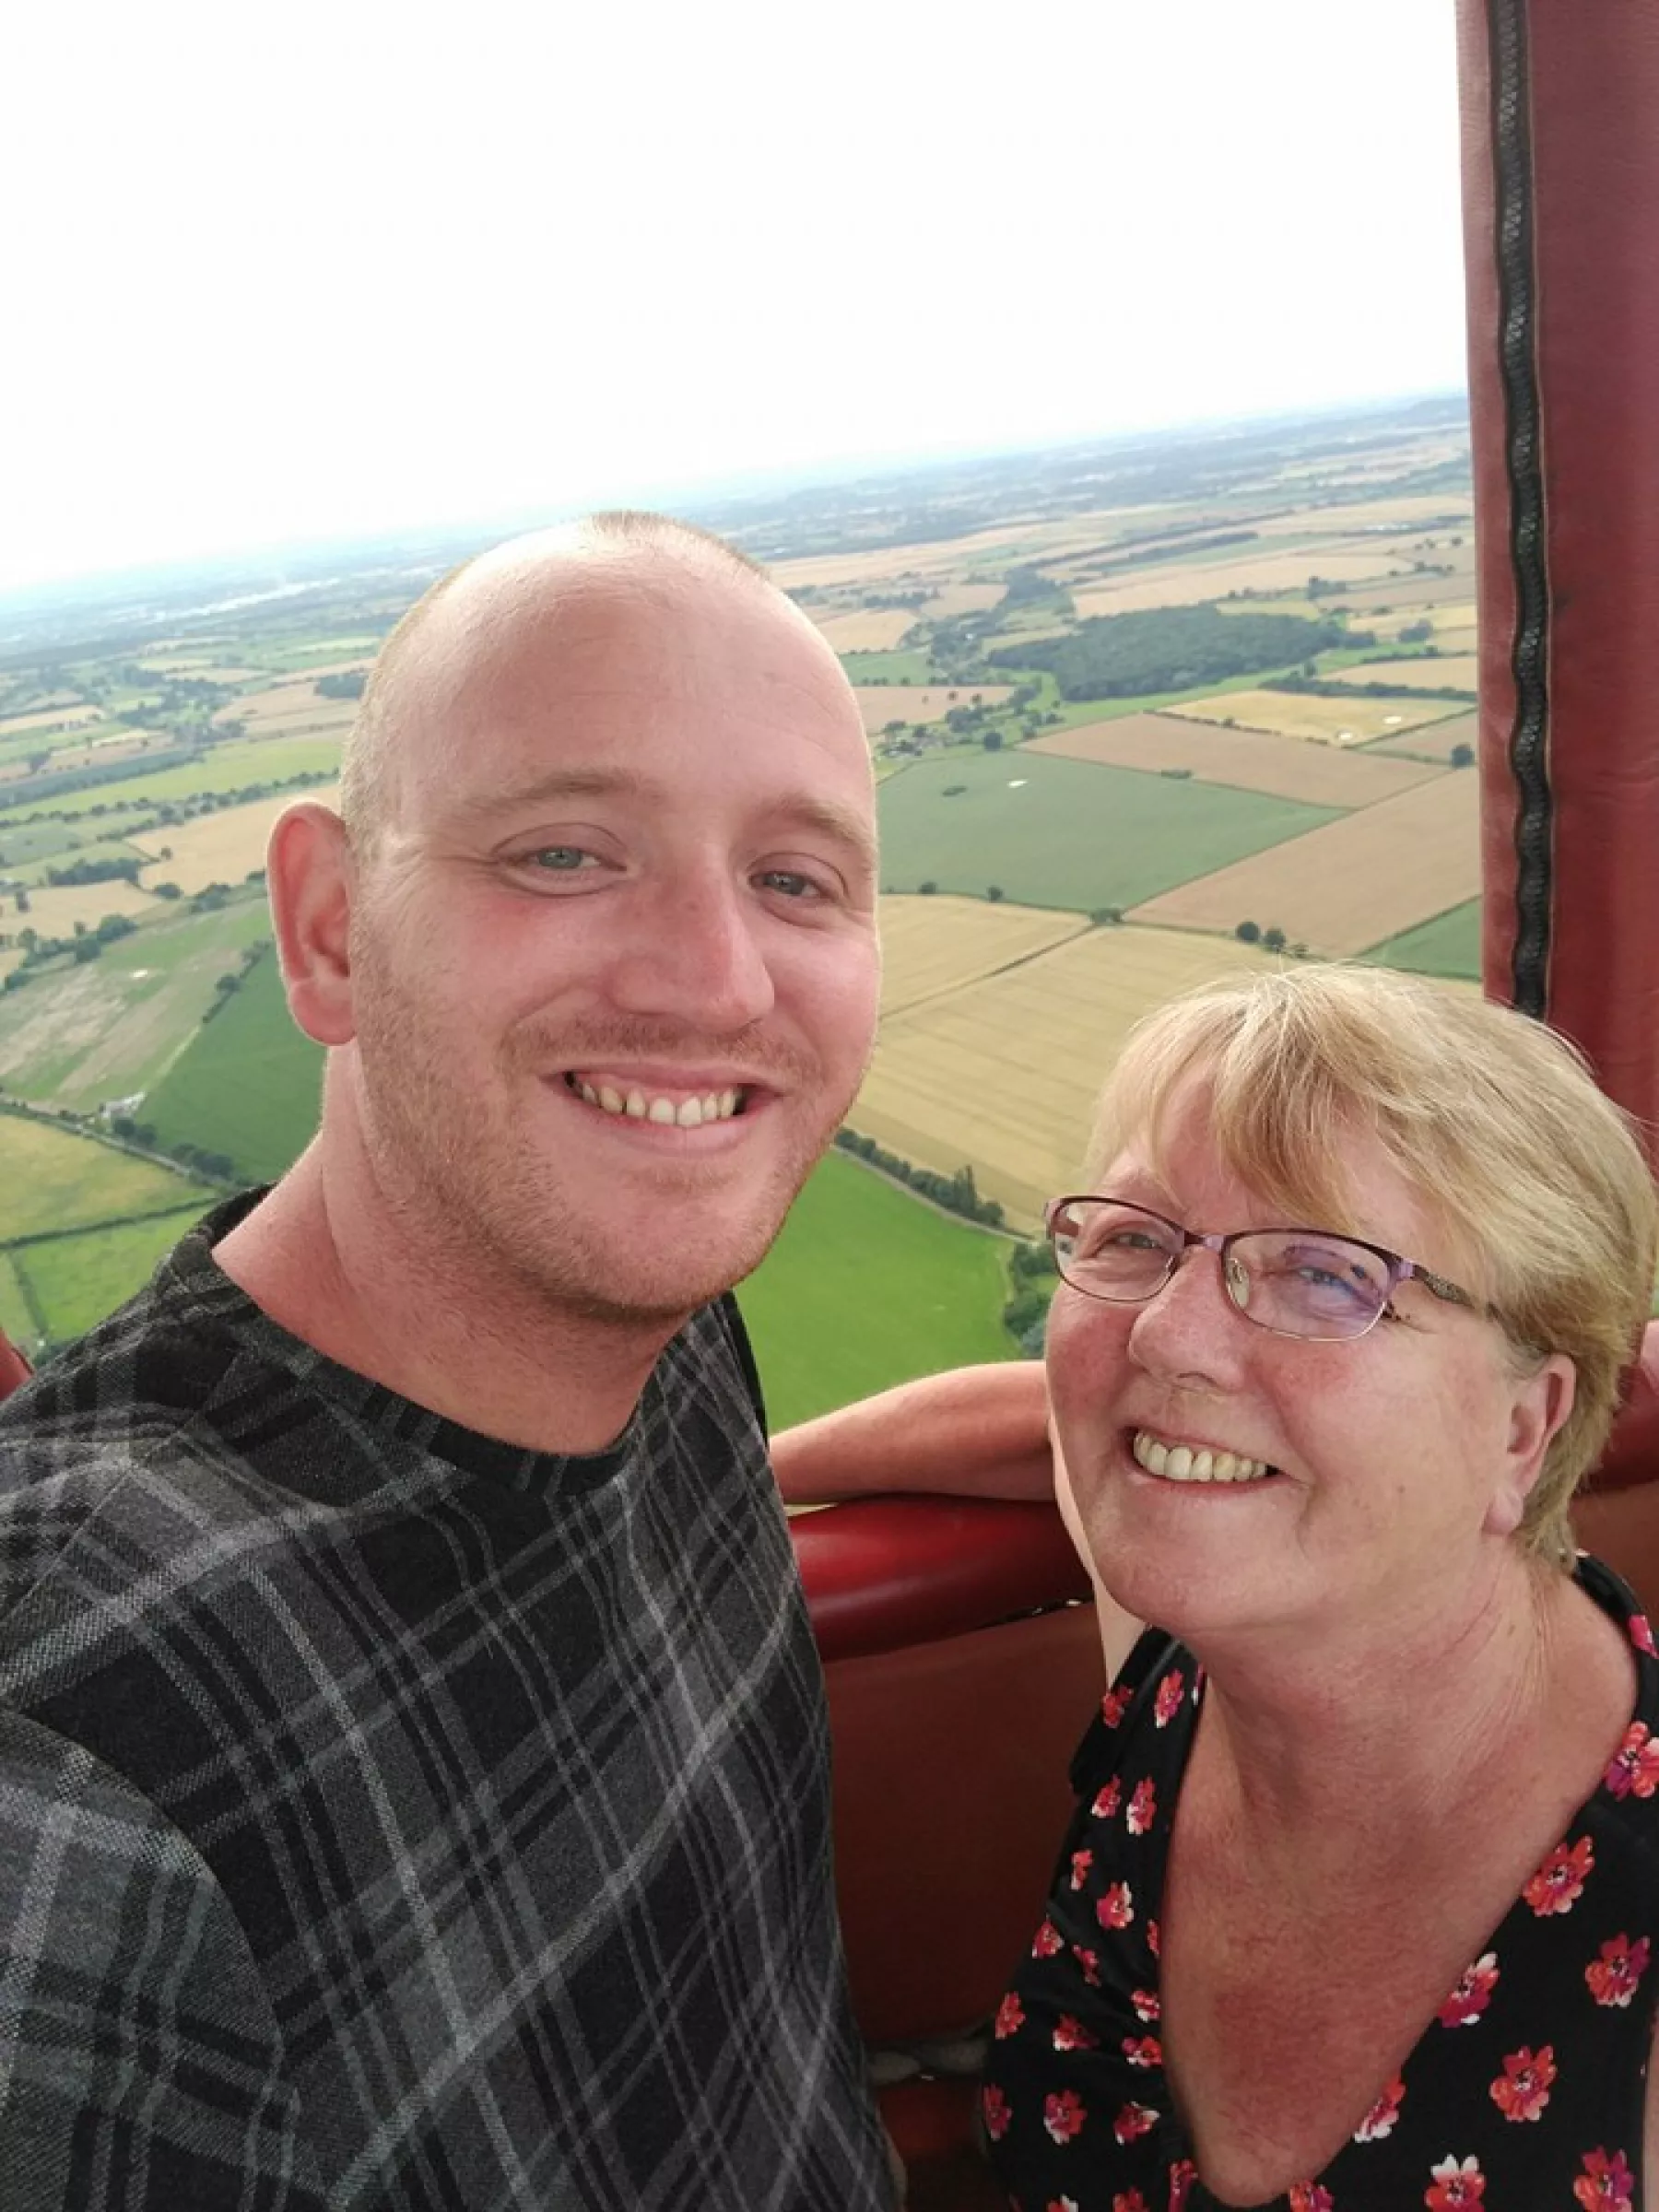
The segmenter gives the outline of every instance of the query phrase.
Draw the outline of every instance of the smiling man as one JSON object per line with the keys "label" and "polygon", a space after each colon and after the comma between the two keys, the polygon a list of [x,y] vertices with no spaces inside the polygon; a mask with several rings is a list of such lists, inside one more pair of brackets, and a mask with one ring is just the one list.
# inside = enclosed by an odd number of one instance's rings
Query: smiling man
{"label": "smiling man", "polygon": [[276,827],[268,878],[293,1015],[330,1052],[319,1134],[275,1192],[231,1202],[176,1250],[144,1293],[8,1402],[0,1430],[0,2189],[7,2207],[594,2212],[878,2212],[892,2194],[848,2006],[832,1910],[823,1694],[729,1286],[755,1265],[858,1087],[877,996],[870,763],[857,710],[833,655],[806,619],[735,552],[679,525],[628,515],[500,548],[430,593],[389,641],[365,698],[344,774],[343,818],[304,803]]}

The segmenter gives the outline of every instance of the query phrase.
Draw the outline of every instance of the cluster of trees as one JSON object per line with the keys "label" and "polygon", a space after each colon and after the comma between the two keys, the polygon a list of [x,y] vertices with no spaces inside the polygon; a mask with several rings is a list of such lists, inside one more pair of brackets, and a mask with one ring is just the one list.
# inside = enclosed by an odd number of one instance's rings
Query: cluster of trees
{"label": "cluster of trees", "polygon": [[23,948],[23,960],[0,981],[0,990],[8,993],[22,987],[33,971],[52,960],[66,955],[80,965],[100,958],[107,943],[134,933],[136,924],[127,916],[111,913],[90,927],[84,922],[76,923],[74,935],[68,937],[44,937],[30,924],[17,934],[17,941]]}
{"label": "cluster of trees", "polygon": [[1260,945],[1265,950],[1298,959],[1307,959],[1309,948],[1303,941],[1289,942],[1284,930],[1276,924],[1264,928],[1250,918],[1237,924],[1234,933],[1237,939],[1246,944]]}
{"label": "cluster of trees", "polygon": [[[1263,688],[1286,693],[1336,698],[1359,697],[1421,699],[1424,687],[1376,679],[1362,679],[1363,662],[1345,673],[1341,680],[1312,674],[1305,668],[1277,677]],[[1475,700],[1477,693],[1449,686],[1438,686],[1436,689],[1450,697]],[[1371,642],[1369,638],[1349,637],[1347,643]]]}
{"label": "cluster of trees", "polygon": [[1038,608],[1068,618],[1074,613],[1074,604],[1069,591],[1036,565],[1017,566],[1006,573],[1004,596],[995,608],[994,619],[997,621],[1015,610]]}
{"label": "cluster of trees", "polygon": [[367,670],[358,669],[324,675],[314,682],[313,690],[316,695],[332,700],[358,700],[362,696],[367,681]]}
{"label": "cluster of trees", "polygon": [[243,948],[237,970],[220,974],[216,980],[214,988],[215,995],[202,1014],[201,1020],[205,1023],[212,1019],[240,990],[245,978],[263,958],[269,946],[265,940]]}
{"label": "cluster of trees", "polygon": [[100,882],[124,880],[136,886],[140,870],[145,864],[137,855],[90,858],[70,863],[61,867],[48,865],[45,881],[52,886],[83,885]]}
{"label": "cluster of trees", "polygon": [[[299,771],[289,777],[264,780],[223,792],[196,794],[186,799],[155,803],[151,818],[157,826],[175,826],[193,818],[295,789],[332,781],[336,771],[326,768]],[[87,822],[112,813],[126,814],[146,802],[99,802],[80,810],[40,809],[18,818],[15,828],[47,820]],[[180,762],[200,759],[199,752],[158,754],[100,772],[98,781],[112,781],[117,774],[146,774]]]}
{"label": "cluster of trees", "polygon": [[113,1135],[171,1160],[206,1181],[235,1184],[242,1180],[233,1160],[227,1155],[183,1141],[170,1144],[162,1142],[152,1125],[124,1115],[114,1115],[108,1124]]}
{"label": "cluster of trees", "polygon": [[1088,619],[1067,636],[997,647],[988,657],[998,665],[1044,668],[1053,676],[1063,698],[1071,701],[1177,691],[1301,660],[1333,645],[1375,641],[1352,636],[1338,621],[1274,614],[1223,615],[1212,603],[1190,607],[1143,610]]}
{"label": "cluster of trees", "polygon": [[999,1202],[980,1197],[971,1168],[966,1165],[948,1177],[916,1166],[845,1125],[836,1132],[834,1145],[917,1192],[944,1209],[984,1227],[1001,1227],[1005,1212]]}
{"label": "cluster of trees", "polygon": [[1048,1310],[1058,1277],[1053,1252],[1046,1241],[1016,1243],[1010,1255],[1011,1295],[1002,1310],[1003,1324],[1030,1357],[1042,1356]]}
{"label": "cluster of trees", "polygon": [[1091,563],[1087,569],[1077,571],[1080,576],[1105,577],[1126,568],[1139,568],[1153,562],[1223,549],[1257,539],[1261,534],[1253,528],[1191,535],[1160,531],[1132,534],[1118,541],[1123,549],[1115,557]]}

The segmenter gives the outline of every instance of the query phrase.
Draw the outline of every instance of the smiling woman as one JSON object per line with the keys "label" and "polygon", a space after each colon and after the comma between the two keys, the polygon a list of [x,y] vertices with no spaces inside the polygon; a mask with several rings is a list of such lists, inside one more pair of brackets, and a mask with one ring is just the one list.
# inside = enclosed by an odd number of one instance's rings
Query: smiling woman
{"label": "smiling woman", "polygon": [[1649,1738],[1659,1726],[1659,1659],[1630,1593],[1570,1546],[1568,1501],[1606,1441],[1618,1382],[1646,1319],[1659,1216],[1630,1129],[1559,1038],[1508,1011],[1381,971],[1298,967],[1174,1003],[1135,1032],[1103,1094],[1084,1195],[1056,1201],[1048,1221],[1063,1281],[1050,1316],[1047,1370],[1068,1521],[1095,1581],[1112,1687],[1073,1768],[1078,1805],[1045,1920],[998,2018],[983,2107],[999,2172],[1024,2203],[1188,2202],[1199,2171],[1223,2204],[1417,2202],[1453,2131],[1469,2169],[1516,2203],[1571,2198],[1590,2147],[1640,2139],[1653,2008],[1630,2007],[1644,1965],[1624,1971],[1625,1925],[1645,1924],[1659,1830]]}

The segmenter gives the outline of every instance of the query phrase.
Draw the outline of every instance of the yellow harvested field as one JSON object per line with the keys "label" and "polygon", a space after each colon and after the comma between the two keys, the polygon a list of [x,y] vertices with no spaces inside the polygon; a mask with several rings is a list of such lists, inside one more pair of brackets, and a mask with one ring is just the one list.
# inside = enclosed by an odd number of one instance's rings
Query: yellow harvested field
{"label": "yellow harvested field", "polygon": [[930,999],[985,978],[1085,932],[1088,925],[1081,916],[955,896],[889,895],[879,902],[884,963],[882,1003],[884,1019]]}
{"label": "yellow harvested field", "polygon": [[987,556],[1005,548],[1012,555],[1026,550],[1033,538],[1054,535],[1052,525],[1030,522],[1014,523],[967,535],[903,546],[807,556],[770,564],[768,573],[779,587],[788,592],[808,585],[830,589],[839,586],[865,588],[903,578],[948,580],[972,565],[975,556]]}
{"label": "yellow harvested field", "polygon": [[1168,714],[1147,713],[1050,733],[1028,742],[1021,749],[1149,771],[1183,771],[1199,780],[1323,806],[1355,808],[1370,805],[1439,772],[1429,766],[1303,742],[1300,737],[1243,729],[1224,730]]}
{"label": "yellow harvested field", "polygon": [[1265,519],[1257,525],[1263,535],[1303,535],[1312,527],[1329,533],[1395,527],[1402,524],[1443,524],[1448,534],[1468,529],[1473,506],[1468,495],[1459,492],[1410,495],[1323,508],[1300,507],[1291,512]]}
{"label": "yellow harvested field", "polygon": [[36,729],[55,729],[79,727],[101,720],[101,712],[98,707],[80,702],[33,710],[0,719],[0,739]]}
{"label": "yellow harvested field", "polygon": [[1194,605],[1224,597],[1230,592],[1277,593],[1304,590],[1312,577],[1377,583],[1379,596],[1387,581],[1407,572],[1381,541],[1374,551],[1343,552],[1325,548],[1254,554],[1238,559],[1190,565],[1163,564],[1077,594],[1074,602],[1078,617],[1107,615],[1159,606]]}
{"label": "yellow harvested field", "polygon": [[1434,641],[1443,653],[1453,654],[1463,653],[1472,655],[1477,653],[1478,641],[1477,630],[1473,627],[1442,627],[1437,622]]}
{"label": "yellow harvested field", "polygon": [[843,612],[813,613],[816,626],[838,653],[887,651],[896,648],[919,618],[908,609],[861,608]]}
{"label": "yellow harvested field", "polygon": [[1444,646],[1448,630],[1465,628],[1472,633],[1477,618],[1474,600],[1450,602],[1423,611],[1397,606],[1389,613],[1368,617],[1364,626],[1383,640],[1396,639],[1401,630],[1425,618],[1430,622],[1436,642]]}
{"label": "yellow harvested field", "polygon": [[251,737],[343,732],[355,717],[357,702],[319,697],[309,677],[301,681],[286,683],[257,693],[246,694],[229,703],[215,716],[216,723],[235,719],[245,724]]}
{"label": "yellow harvested field", "polygon": [[1427,690],[1444,689],[1474,691],[1478,684],[1478,660],[1474,654],[1461,656],[1441,654],[1432,658],[1361,663],[1332,673],[1332,680],[1360,684],[1382,682]]}
{"label": "yellow harvested field", "polygon": [[988,611],[998,605],[1005,594],[1005,587],[999,583],[978,583],[965,582],[948,584],[928,600],[919,613],[917,618],[932,620],[947,619],[965,613]]}
{"label": "yellow harvested field", "polygon": [[1182,701],[1165,710],[1170,715],[1207,724],[1225,724],[1230,716],[1240,727],[1264,731],[1298,740],[1339,747],[1360,744],[1458,711],[1461,702],[1438,699],[1371,698],[1358,692],[1345,699],[1260,689],[1227,693]]}
{"label": "yellow harvested field", "polygon": [[914,724],[940,721],[951,708],[979,701],[991,705],[1001,704],[1008,696],[1012,686],[984,684],[971,686],[896,686],[853,687],[867,733],[878,733],[891,721]]}
{"label": "yellow harvested field", "polygon": [[1441,776],[1168,892],[1133,910],[1133,919],[1179,927],[1230,933],[1242,919],[1284,929],[1288,937],[1326,956],[1350,956],[1479,895],[1480,886],[1477,813],[1478,778],[1470,772]]}
{"label": "yellow harvested field", "polygon": [[1420,616],[1441,605],[1469,602],[1474,585],[1473,572],[1465,568],[1445,577],[1409,572],[1377,585],[1363,585],[1345,595],[1343,602],[1352,618],[1369,618],[1372,613],[1392,613],[1406,608]]}
{"label": "yellow harvested field", "polygon": [[106,915],[117,913],[135,916],[157,911],[156,902],[146,891],[121,878],[87,884],[29,887],[29,911],[25,917],[7,913],[6,926],[15,928],[31,924],[44,937],[67,937],[73,935],[76,922],[82,922],[89,930]]}
{"label": "yellow harvested field", "polygon": [[1447,719],[1420,728],[1401,731],[1370,751],[1368,758],[1396,752],[1419,756],[1435,760],[1449,760],[1453,748],[1464,744],[1479,750],[1479,719],[1477,712],[1466,710]]}
{"label": "yellow harvested field", "polygon": [[1001,1201],[1015,1226],[1032,1231],[1046,1198],[1077,1185],[1098,1088],[1138,1017],[1177,993],[1221,976],[1260,971],[1277,964],[1256,947],[1179,932],[1125,927],[1091,930],[1002,973],[885,1018],[873,1065],[848,1119],[852,1124],[912,1161],[947,1173],[971,1163],[982,1194]]}
{"label": "yellow harvested field", "polygon": [[[249,802],[174,827],[159,829],[131,842],[155,857],[145,872],[149,883],[173,881],[188,895],[215,883],[240,884],[251,871],[263,867],[271,828],[279,815],[300,796],[332,807],[337,804],[338,786],[332,784]],[[168,847],[171,858],[159,858],[161,846]]]}
{"label": "yellow harvested field", "polygon": [[365,652],[345,659],[315,665],[282,679],[289,683],[310,683],[324,676],[368,671],[372,665],[374,654]]}

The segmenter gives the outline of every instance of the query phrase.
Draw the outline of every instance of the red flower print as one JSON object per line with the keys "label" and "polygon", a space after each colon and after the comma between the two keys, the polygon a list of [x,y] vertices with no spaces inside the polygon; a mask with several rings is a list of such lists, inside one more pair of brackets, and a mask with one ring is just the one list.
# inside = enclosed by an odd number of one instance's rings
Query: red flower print
{"label": "red flower print", "polygon": [[1125,1881],[1111,1884],[1096,1905],[1097,1918],[1102,1926],[1109,1929],[1120,1929],[1131,1924],[1135,1918],[1131,1887]]}
{"label": "red flower print", "polygon": [[1146,1925],[1146,1936],[1148,1947],[1154,1958],[1160,1956],[1160,1931],[1159,1923],[1149,1918]]}
{"label": "red flower print", "polygon": [[1650,1740],[1650,1731],[1644,1723],[1633,1722],[1603,1778],[1609,1794],[1621,1799],[1632,1794],[1642,1799],[1650,1798],[1659,1788],[1659,1741]]}
{"label": "red flower print", "polygon": [[1544,2045],[1535,2053],[1527,2046],[1504,2057],[1504,2073],[1490,2084],[1489,2094],[1507,2120],[1517,2122],[1537,2121],[1549,2100],[1549,2088],[1557,2077],[1552,2045]]}
{"label": "red flower print", "polygon": [[1133,2067],[1153,2067],[1162,2065],[1161,2047],[1158,2038],[1148,2036],[1140,2038],[1124,2038],[1122,2047],[1124,2054]]}
{"label": "red flower print", "polygon": [[1587,2212],[1630,2212],[1633,2203],[1634,2177],[1621,2150],[1610,2156],[1601,2147],[1585,2154],[1582,2161],[1585,2171],[1573,2183],[1574,2195]]}
{"label": "red flower print", "polygon": [[1155,1784],[1148,1777],[1137,1784],[1131,1798],[1126,1816],[1126,1825],[1130,1833],[1137,1836],[1146,1834],[1152,1828],[1156,1808]]}
{"label": "red flower print", "polygon": [[1652,1629],[1645,1614],[1636,1614],[1631,1617],[1628,1626],[1630,1639],[1636,1648],[1651,1656],[1659,1657],[1659,1649],[1656,1649]]}
{"label": "red flower print", "polygon": [[1091,1809],[1096,1818],[1109,1819],[1114,1816],[1121,1803],[1122,1790],[1121,1779],[1114,1775],[1096,1795]]}
{"label": "red flower print", "polygon": [[1010,2123],[1011,2115],[1003,2091],[995,2085],[987,2085],[982,2092],[982,2112],[987,2134],[993,2141],[1000,2141],[1006,2132]]}
{"label": "red flower print", "polygon": [[1074,1891],[1083,1888],[1093,1862],[1093,1853],[1088,1849],[1081,1849],[1072,1853],[1070,1886]]}
{"label": "red flower print", "polygon": [[1144,2022],[1149,2023],[1159,2021],[1160,2015],[1160,2002],[1157,1993],[1137,1989],[1132,1993],[1132,2005],[1138,2018]]}
{"label": "red flower print", "polygon": [[1049,2200],[1045,2212],[1078,2212],[1077,2201],[1068,2195]]}
{"label": "red flower print", "polygon": [[1126,2144],[1147,2134],[1157,2124],[1159,2114],[1154,2109],[1131,2101],[1122,2108],[1113,2122],[1113,2134],[1119,2144]]}
{"label": "red flower print", "polygon": [[1155,1698],[1154,1714],[1155,1725],[1160,1729],[1166,1726],[1180,1710],[1185,1681],[1182,1672],[1175,1668],[1160,1681]]}
{"label": "red flower print", "polygon": [[1064,1947],[1063,1939],[1051,1922],[1045,1920],[1040,1927],[1033,1940],[1031,1954],[1033,1958],[1041,1959],[1055,1956]]}
{"label": "red flower print", "polygon": [[1500,1975],[1494,1952],[1488,1952],[1467,1969],[1456,1986],[1439,2009],[1438,2018],[1442,2026],[1454,2027],[1472,2024],[1487,2009],[1492,1990]]}
{"label": "red flower print", "polygon": [[1086,1984],[1094,1987],[1100,1987],[1100,1964],[1098,1953],[1079,1946],[1072,1946],[1073,1957],[1081,1969]]}
{"label": "red flower print", "polygon": [[1010,1993],[1003,1997],[995,2018],[994,2033],[996,2039],[1003,2040],[1014,2034],[1024,2022],[1025,2017],[1021,2004],[1017,1994]]}
{"label": "red flower print", "polygon": [[1126,2192],[1113,2194],[1111,2212],[1148,2212],[1146,2201],[1137,2188],[1133,2188]]}
{"label": "red flower print", "polygon": [[1600,1959],[1585,1969],[1585,1980],[1596,2002],[1604,2006],[1628,2008],[1649,1962],[1650,1939],[1644,1936],[1632,1945],[1623,1933],[1601,1946]]}
{"label": "red flower print", "polygon": [[1112,1688],[1103,1698],[1101,1703],[1101,1716],[1106,1727],[1112,1730],[1118,1727],[1133,1699],[1133,1691],[1128,1686]]}
{"label": "red flower print", "polygon": [[1057,2145],[1068,2143],[1078,2134],[1087,2117],[1087,2111],[1076,2090],[1066,2089],[1044,2098],[1043,2127]]}
{"label": "red flower print", "polygon": [[1558,1845],[1525,1886],[1522,1894],[1537,1917],[1567,1913],[1582,1894],[1586,1879],[1594,1867],[1592,1840],[1587,1834],[1571,1848]]}
{"label": "red flower print", "polygon": [[1334,2200],[1330,2193],[1315,2181],[1293,2185],[1288,2194],[1289,2212],[1333,2212]]}
{"label": "red flower print", "polygon": [[1406,2091],[1403,2078],[1396,2077],[1387,2087],[1368,2112],[1354,2135],[1356,2142],[1370,2142],[1387,2138],[1396,2122]]}
{"label": "red flower print", "polygon": [[1196,2170],[1193,2160],[1182,2159],[1172,2164],[1169,2177],[1170,2188],[1167,2212],[1182,2212],[1196,2177]]}
{"label": "red flower print", "polygon": [[1062,2016],[1053,2032],[1053,2047],[1058,2052],[1095,2049],[1100,2039],[1071,2016]]}
{"label": "red flower print", "polygon": [[1476,2158],[1470,2157],[1461,2161],[1452,2155],[1431,2168],[1432,2186],[1425,2194],[1424,2201],[1430,2212],[1457,2212],[1460,2207],[1483,2204],[1485,2189],[1485,2177]]}

